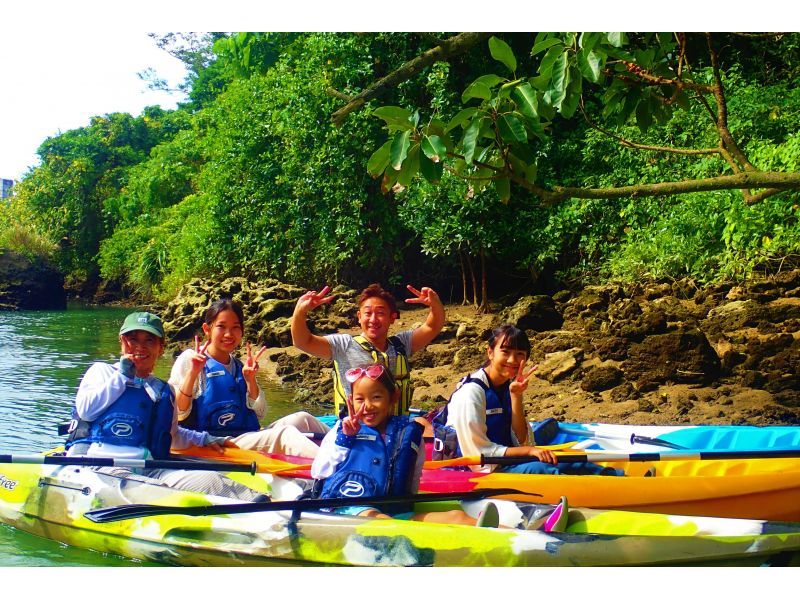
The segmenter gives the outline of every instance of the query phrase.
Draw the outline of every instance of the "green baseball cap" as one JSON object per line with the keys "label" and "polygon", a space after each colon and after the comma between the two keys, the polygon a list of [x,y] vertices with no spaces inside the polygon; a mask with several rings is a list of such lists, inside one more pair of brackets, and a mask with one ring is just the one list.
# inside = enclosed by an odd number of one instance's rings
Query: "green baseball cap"
{"label": "green baseball cap", "polygon": [[164,338],[163,324],[161,319],[157,316],[148,312],[135,312],[130,314],[126,317],[120,330],[120,336],[132,331],[140,330],[152,333],[160,338]]}

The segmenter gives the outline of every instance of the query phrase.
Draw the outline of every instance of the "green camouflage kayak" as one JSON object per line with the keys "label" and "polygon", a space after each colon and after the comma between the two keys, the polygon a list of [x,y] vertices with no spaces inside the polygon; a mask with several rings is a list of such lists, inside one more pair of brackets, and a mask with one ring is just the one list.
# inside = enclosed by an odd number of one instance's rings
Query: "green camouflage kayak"
{"label": "green camouflage kayak", "polygon": [[[230,499],[170,489],[139,476],[125,477],[78,466],[4,464],[0,466],[0,521],[21,530],[76,547],[176,565],[277,565],[306,564],[405,566],[513,566],[707,564],[794,564],[800,551],[800,525],[752,520],[571,509],[565,533],[546,533],[538,529],[553,506],[495,500],[501,515],[501,523],[515,529],[482,528],[391,519],[375,519],[303,511],[294,522],[290,511],[261,512],[212,516],[162,515],[96,524],[82,515],[99,508],[133,504],[185,506],[233,503]],[[279,500],[293,500],[302,490],[306,481],[267,475],[228,474]],[[419,503],[417,510],[450,509],[459,503]],[[482,507],[481,500],[461,504],[473,517]]]}

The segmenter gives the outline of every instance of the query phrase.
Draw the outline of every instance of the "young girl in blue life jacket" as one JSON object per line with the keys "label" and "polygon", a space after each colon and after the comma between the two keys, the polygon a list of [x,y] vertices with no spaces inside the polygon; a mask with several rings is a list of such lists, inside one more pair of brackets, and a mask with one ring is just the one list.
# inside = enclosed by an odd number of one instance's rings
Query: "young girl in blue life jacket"
{"label": "young girl in blue life jacket", "polygon": [[216,436],[229,437],[239,448],[313,458],[317,453],[318,447],[305,433],[326,433],[329,428],[308,413],[300,412],[285,416],[262,430],[259,421],[266,415],[267,405],[264,395],[257,382],[258,360],[265,348],[254,355],[248,342],[244,363],[232,355],[242,341],[244,319],[241,307],[229,299],[219,299],[206,310],[203,327],[207,341],[201,346],[196,337],[194,349],[188,349],[179,356],[172,367],[169,383],[175,390],[177,410],[181,426],[196,430],[204,430]]}
{"label": "young girl in blue life jacket", "polygon": [[[126,317],[120,330],[121,356],[117,364],[94,362],[84,375],[78,388],[70,431],[66,446],[68,455],[128,459],[169,459],[171,448],[184,449],[191,445],[216,447],[221,451],[226,440],[203,432],[184,429],[177,425],[172,392],[167,383],[153,375],[153,370],[164,349],[163,323],[159,317],[147,312],[134,312]],[[265,497],[215,472],[189,471],[175,469],[148,469],[135,472],[157,480],[171,488],[208,493],[240,500],[259,500]],[[132,470],[115,467],[100,467],[99,471],[125,477],[133,475]]]}
{"label": "young girl in blue life jacket", "polygon": [[345,375],[353,393],[346,398],[348,416],[338,421],[335,426],[324,438],[318,454],[312,463],[311,476],[321,481],[320,498],[365,497],[365,506],[337,508],[335,512],[341,514],[383,518],[393,517],[421,521],[470,525],[497,526],[497,512],[495,504],[489,503],[478,521],[460,510],[414,514],[407,503],[395,505],[382,505],[381,510],[369,505],[369,497],[402,496],[417,493],[425,456],[422,425],[403,416],[394,415],[400,391],[394,377],[382,363],[368,363],[345,371]]}
{"label": "young girl in blue life jacket", "polygon": [[482,455],[488,457],[535,457],[529,462],[507,466],[470,466],[475,471],[489,472],[493,470],[507,473],[624,475],[624,471],[591,463],[578,463],[558,464],[556,456],[549,450],[527,445],[529,429],[523,404],[523,396],[535,367],[525,373],[524,368],[531,349],[529,340],[523,331],[511,325],[504,325],[493,330],[487,348],[488,360],[483,367],[462,379],[446,406],[434,419],[434,458],[450,458],[465,455]]}

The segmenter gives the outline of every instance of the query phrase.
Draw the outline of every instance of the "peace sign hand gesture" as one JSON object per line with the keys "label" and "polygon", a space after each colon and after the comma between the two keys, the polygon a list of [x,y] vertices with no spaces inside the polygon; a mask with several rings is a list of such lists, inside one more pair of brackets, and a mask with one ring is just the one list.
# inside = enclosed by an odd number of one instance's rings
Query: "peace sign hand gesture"
{"label": "peace sign hand gesture", "polygon": [[522,394],[527,388],[530,376],[536,371],[538,365],[534,365],[531,369],[526,372],[524,372],[525,361],[521,361],[516,375],[509,387],[510,393],[515,394]]}
{"label": "peace sign hand gesture", "polygon": [[206,351],[211,341],[207,341],[200,346],[199,337],[195,334],[194,341],[195,339],[194,353],[191,357],[190,364],[191,373],[196,377],[203,369],[208,358]]}
{"label": "peace sign hand gesture", "polygon": [[243,366],[242,373],[247,383],[254,383],[255,381],[256,373],[259,368],[258,360],[267,348],[264,345],[255,356],[253,354],[251,344],[247,342],[246,349],[246,358]]}
{"label": "peace sign hand gesture", "polygon": [[348,436],[355,436],[358,432],[360,428],[361,417],[363,416],[366,404],[362,404],[358,411],[355,411],[353,403],[352,396],[345,397],[348,410],[348,416],[342,419],[341,428],[344,434]]}
{"label": "peace sign hand gesture", "polygon": [[330,292],[330,287],[326,285],[323,289],[318,292],[312,291],[308,291],[298,299],[295,310],[305,313],[314,309],[321,305],[329,303],[335,298],[331,295],[326,297],[325,295]]}
{"label": "peace sign hand gesture", "polygon": [[441,301],[437,293],[429,287],[424,287],[420,290],[418,290],[410,284],[406,288],[417,297],[404,300],[408,303],[413,303],[422,304],[431,307],[431,305],[437,303],[441,306]]}

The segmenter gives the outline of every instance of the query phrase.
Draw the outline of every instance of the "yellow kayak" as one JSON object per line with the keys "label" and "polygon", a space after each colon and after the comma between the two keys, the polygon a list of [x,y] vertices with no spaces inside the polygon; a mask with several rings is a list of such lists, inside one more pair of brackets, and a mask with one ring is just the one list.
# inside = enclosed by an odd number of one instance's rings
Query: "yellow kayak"
{"label": "yellow kayak", "polygon": [[[752,458],[754,459],[684,460],[627,463],[609,462],[600,464],[625,469],[626,477],[607,476],[543,475],[499,473],[425,469],[419,489],[426,492],[455,492],[494,488],[514,488],[522,492],[538,493],[542,496],[508,495],[509,499],[532,502],[557,502],[561,495],[567,496],[571,505],[590,508],[734,518],[754,518],[781,521],[800,521],[800,458]],[[182,454],[241,463],[257,462],[259,471],[285,476],[308,477],[309,460],[267,455],[240,449],[226,449],[223,455],[208,449],[194,448]],[[655,477],[644,477],[645,470],[655,467]]]}

